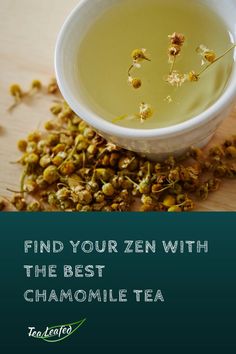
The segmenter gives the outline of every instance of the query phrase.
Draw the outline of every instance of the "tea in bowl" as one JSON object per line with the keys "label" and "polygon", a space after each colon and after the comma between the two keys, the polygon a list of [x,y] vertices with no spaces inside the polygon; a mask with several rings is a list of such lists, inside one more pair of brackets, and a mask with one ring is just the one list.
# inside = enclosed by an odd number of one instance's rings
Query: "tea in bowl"
{"label": "tea in bowl", "polygon": [[234,14],[236,10],[236,2],[230,0],[223,6],[220,0],[203,0],[196,2],[185,0],[107,0],[90,1],[82,0],[67,19],[58,37],[55,54],[55,66],[58,83],[63,96],[74,111],[100,134],[110,141],[124,148],[141,153],[155,159],[162,158],[170,154],[178,155],[184,152],[190,145],[203,146],[210,140],[219,125],[228,114],[236,97],[236,70],[234,54],[234,47],[236,32]]}

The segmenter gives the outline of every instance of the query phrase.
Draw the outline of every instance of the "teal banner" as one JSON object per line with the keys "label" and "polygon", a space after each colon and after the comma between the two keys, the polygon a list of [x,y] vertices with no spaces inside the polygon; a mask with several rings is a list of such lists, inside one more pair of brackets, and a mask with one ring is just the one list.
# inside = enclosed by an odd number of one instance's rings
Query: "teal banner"
{"label": "teal banner", "polygon": [[47,354],[100,353],[104,354],[125,353],[148,353],[215,354],[219,353],[230,354],[236,352],[235,333],[236,303],[236,213],[206,213],[178,214],[152,213],[148,214],[134,213],[115,214],[51,213],[46,214],[2,213],[0,217],[1,227],[1,302],[1,339],[0,343],[1,353]]}

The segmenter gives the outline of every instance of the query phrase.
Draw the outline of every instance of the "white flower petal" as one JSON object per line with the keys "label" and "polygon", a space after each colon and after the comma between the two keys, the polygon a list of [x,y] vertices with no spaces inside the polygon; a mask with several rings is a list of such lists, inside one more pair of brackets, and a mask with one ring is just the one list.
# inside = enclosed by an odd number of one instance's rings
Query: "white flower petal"
{"label": "white flower petal", "polygon": [[134,62],[133,64],[135,68],[139,68],[137,69],[141,68],[141,64],[137,62]]}

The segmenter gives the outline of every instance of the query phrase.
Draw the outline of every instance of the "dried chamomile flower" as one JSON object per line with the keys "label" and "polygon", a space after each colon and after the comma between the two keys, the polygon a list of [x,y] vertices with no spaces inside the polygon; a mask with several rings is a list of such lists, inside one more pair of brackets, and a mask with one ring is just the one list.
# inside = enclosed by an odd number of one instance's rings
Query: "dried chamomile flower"
{"label": "dried chamomile flower", "polygon": [[218,190],[219,190],[220,186],[222,181],[220,179],[216,178],[211,178],[207,181],[208,185],[209,192],[214,192]]}
{"label": "dried chamomile flower", "polygon": [[226,155],[232,158],[236,158],[236,147],[234,146],[228,146],[226,149]]}
{"label": "dried chamomile flower", "polygon": [[67,119],[71,119],[73,112],[69,106],[65,105],[64,104],[62,111],[58,114],[58,118],[63,121],[66,122],[69,120]]}
{"label": "dried chamomile flower", "polygon": [[176,45],[182,46],[184,44],[185,40],[185,36],[181,33],[174,32],[173,34],[169,35],[168,36],[169,40],[170,39],[171,44]]}
{"label": "dried chamomile flower", "polygon": [[36,180],[37,186],[39,189],[44,189],[43,193],[44,192],[46,192],[46,188],[48,187],[48,184],[44,179],[43,175],[39,175]]}
{"label": "dried chamomile flower", "polygon": [[96,183],[96,181],[92,179],[91,182],[90,180],[86,186],[86,189],[89,191],[93,192],[93,193],[98,191],[99,189],[99,185],[97,181]]}
{"label": "dried chamomile flower", "polygon": [[150,192],[151,187],[150,178],[146,178],[140,182],[137,187],[138,187],[138,191],[142,194],[149,194]]}
{"label": "dried chamomile flower", "polygon": [[25,94],[22,90],[20,86],[21,85],[16,84],[12,84],[9,89],[10,93],[10,95],[14,98],[14,102],[8,109],[8,111],[10,111],[14,109],[22,100]]}
{"label": "dried chamomile flower", "polygon": [[170,45],[168,49],[169,59],[170,57],[169,62],[171,63],[173,61],[173,57],[175,57],[180,54],[181,48],[179,45],[171,45],[171,47]]}
{"label": "dried chamomile flower", "polygon": [[56,79],[54,78],[52,78],[48,85],[47,89],[49,94],[56,94],[59,90]]}
{"label": "dried chamomile flower", "polygon": [[59,202],[64,201],[70,198],[71,192],[68,188],[64,187],[60,189],[56,192],[56,196]]}
{"label": "dried chamomile flower", "polygon": [[203,184],[197,189],[196,195],[202,200],[207,200],[209,193],[209,187],[207,182]]}
{"label": "dried chamomile flower", "polygon": [[120,157],[118,163],[118,167],[120,170],[129,169],[129,167],[133,160],[133,158],[129,156],[123,155],[125,156]]}
{"label": "dried chamomile flower", "polygon": [[176,70],[173,70],[168,76],[166,79],[166,83],[167,82],[172,86],[177,87],[181,87],[186,80],[187,80],[187,76],[184,74],[183,74]]}
{"label": "dried chamomile flower", "polygon": [[84,205],[88,205],[92,202],[93,198],[91,193],[90,192],[86,190],[81,190],[83,191],[78,192],[78,199],[80,204]]}
{"label": "dried chamomile flower", "polygon": [[53,166],[51,165],[49,166],[44,170],[43,175],[44,180],[49,184],[52,184],[56,182],[59,178],[58,170],[56,166]]}
{"label": "dried chamomile flower", "polygon": [[182,211],[181,207],[177,205],[172,205],[174,206],[169,207],[167,211],[170,212],[182,212]]}
{"label": "dried chamomile flower", "polygon": [[134,89],[138,89],[142,86],[142,82],[141,79],[135,78],[134,78],[131,76],[128,77],[128,82]]}
{"label": "dried chamomile flower", "polygon": [[59,206],[59,202],[56,196],[56,195],[57,194],[52,192],[48,194],[48,202],[49,206],[53,207],[57,207]]}
{"label": "dried chamomile flower", "polygon": [[154,202],[152,197],[147,195],[143,194],[141,198],[141,202],[144,204],[151,205],[153,205]]}
{"label": "dried chamomile flower", "polygon": [[57,154],[65,151],[66,147],[66,144],[58,143],[60,144],[58,144],[54,147],[52,148],[52,152],[55,154]]}
{"label": "dried chamomile flower", "polygon": [[208,62],[209,63],[213,63],[216,59],[216,55],[214,51],[209,49],[205,45],[201,44],[196,50],[198,54],[202,57],[202,60],[201,65],[203,65]]}
{"label": "dried chamomile flower", "polygon": [[96,145],[92,144],[90,144],[87,149],[87,153],[92,156],[95,156],[97,154],[98,148]]}
{"label": "dried chamomile flower", "polygon": [[81,207],[80,212],[89,212],[93,211],[93,210],[92,206],[88,205],[84,205],[86,206],[82,206],[82,209]]}
{"label": "dried chamomile flower", "polygon": [[148,104],[143,102],[140,104],[139,111],[138,115],[140,119],[141,124],[142,123],[146,122],[145,121],[153,116],[153,110],[150,104]]}
{"label": "dried chamomile flower", "polygon": [[41,211],[41,206],[39,202],[38,201],[34,201],[30,203],[27,205],[27,211],[30,212],[37,212]]}
{"label": "dried chamomile flower", "polygon": [[22,139],[23,140],[19,140],[17,144],[18,149],[22,152],[25,152],[27,148],[27,143],[28,145],[27,141]]}
{"label": "dried chamomile flower", "polygon": [[215,145],[217,146],[213,146],[209,151],[209,156],[216,157],[224,157],[225,155],[225,151],[223,147],[219,145]]}
{"label": "dried chamomile flower", "polygon": [[131,54],[131,56],[133,60],[134,63],[139,63],[145,60],[150,61],[151,61],[149,57],[147,55],[147,50],[144,48],[140,49],[134,49]]}
{"label": "dried chamomile flower", "polygon": [[144,193],[141,198],[141,202],[142,204],[140,210],[142,212],[152,212],[156,210],[157,210],[157,205],[152,197],[148,195],[144,195]]}
{"label": "dried chamomile flower", "polygon": [[16,101],[20,101],[20,100],[23,96],[23,92],[20,86],[21,85],[16,84],[12,84],[10,87],[10,94],[14,97]]}
{"label": "dried chamomile flower", "polygon": [[101,191],[99,191],[94,194],[94,198],[97,203],[101,203],[104,202],[105,198],[105,196],[103,192]]}
{"label": "dried chamomile flower", "polygon": [[42,89],[42,83],[38,80],[33,80],[31,84],[31,90],[38,91]]}
{"label": "dried chamomile flower", "polygon": [[175,205],[176,203],[175,197],[171,195],[167,195],[164,199],[162,203],[165,207],[170,207]]}
{"label": "dried chamomile flower", "polygon": [[43,139],[41,140],[37,143],[37,151],[41,154],[48,153],[49,150],[48,149],[46,142],[47,141]]}
{"label": "dried chamomile flower", "polygon": [[62,104],[60,103],[58,103],[56,104],[52,106],[51,106],[50,110],[52,114],[56,116],[60,113],[62,112],[63,108]]}
{"label": "dried chamomile flower", "polygon": [[26,210],[27,204],[25,200],[22,196],[23,195],[15,194],[11,200],[12,206],[13,204],[18,211],[22,211]]}
{"label": "dried chamomile flower", "polygon": [[23,189],[24,187],[24,191],[30,194],[31,193],[37,192],[36,191],[38,187],[38,186],[36,182],[37,181],[31,180],[27,180],[24,184]]}
{"label": "dried chamomile flower", "polygon": [[185,39],[184,35],[180,33],[175,32],[172,34],[167,36],[169,37],[170,43],[168,50],[169,63],[172,64],[170,72],[171,74],[173,70],[176,58],[180,53],[183,45],[185,41]]}
{"label": "dried chamomile flower", "polygon": [[39,131],[35,131],[31,133],[30,133],[27,138],[27,141],[30,142],[39,142],[39,141],[41,137],[41,133]]}
{"label": "dried chamomile flower", "polygon": [[121,148],[115,144],[110,142],[104,142],[105,144],[105,150],[109,152],[115,152],[113,151],[117,152],[121,150]]}
{"label": "dried chamomile flower", "polygon": [[57,134],[51,133],[47,135],[46,141],[48,146],[51,147],[55,146],[56,145],[60,142],[60,136]]}
{"label": "dried chamomile flower", "polygon": [[214,168],[214,175],[218,177],[230,177],[230,167],[226,164],[222,163],[217,165],[216,165],[212,168]]}
{"label": "dried chamomile flower", "polygon": [[44,168],[48,167],[51,163],[51,157],[47,154],[45,155],[44,155],[40,158],[39,165],[43,168]]}
{"label": "dried chamomile flower", "polygon": [[28,154],[33,153],[37,153],[37,148],[38,150],[37,143],[32,141],[33,142],[28,142],[27,144],[26,153]]}
{"label": "dried chamomile flower", "polygon": [[49,130],[53,130],[55,127],[54,123],[51,121],[47,121],[46,123],[45,121],[44,127],[45,129],[49,131]]}
{"label": "dried chamomile flower", "polygon": [[105,183],[102,188],[102,191],[105,196],[111,197],[115,194],[115,190],[112,184],[110,183]]}
{"label": "dried chamomile flower", "polygon": [[66,161],[60,166],[59,170],[60,168],[60,173],[64,176],[68,175],[72,175],[74,172],[76,168],[74,162],[72,161]]}
{"label": "dried chamomile flower", "polygon": [[185,194],[183,194],[179,193],[176,197],[176,201],[178,206],[183,205],[188,198],[189,197]]}
{"label": "dried chamomile flower", "polygon": [[93,129],[89,127],[86,127],[84,130],[83,135],[85,139],[93,139],[93,138],[95,135],[95,133]]}
{"label": "dried chamomile flower", "polygon": [[31,153],[27,155],[26,156],[24,160],[25,164],[37,164],[39,160],[39,156],[38,155],[34,153]]}
{"label": "dried chamomile flower", "polygon": [[190,211],[194,209],[194,203],[191,199],[187,199],[184,203],[182,209],[183,207],[183,211]]}
{"label": "dried chamomile flower", "polygon": [[188,80],[191,82],[195,82],[199,81],[199,76],[196,72],[192,70],[192,72],[191,70],[188,74]]}

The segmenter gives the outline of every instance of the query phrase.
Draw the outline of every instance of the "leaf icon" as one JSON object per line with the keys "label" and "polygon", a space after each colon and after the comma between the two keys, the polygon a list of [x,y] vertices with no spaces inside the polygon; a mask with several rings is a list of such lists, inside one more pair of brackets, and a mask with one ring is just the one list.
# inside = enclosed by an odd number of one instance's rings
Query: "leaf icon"
{"label": "leaf icon", "polygon": [[86,318],[83,319],[79,321],[67,324],[52,326],[48,328],[48,332],[49,331],[53,329],[60,329],[63,327],[69,327],[69,326],[73,328],[71,332],[63,337],[55,339],[55,337],[58,337],[58,334],[53,335],[49,336],[44,336],[38,337],[38,338],[50,343],[54,343],[62,341],[66,339],[76,332],[85,322],[86,320]]}

